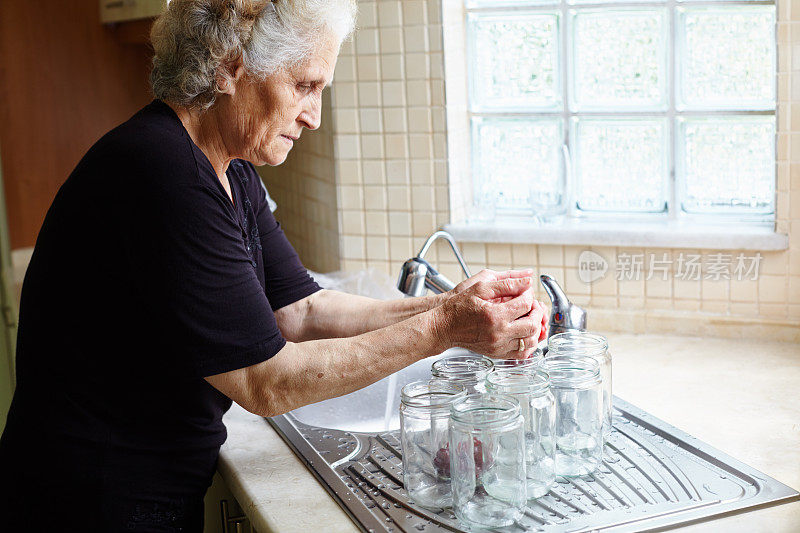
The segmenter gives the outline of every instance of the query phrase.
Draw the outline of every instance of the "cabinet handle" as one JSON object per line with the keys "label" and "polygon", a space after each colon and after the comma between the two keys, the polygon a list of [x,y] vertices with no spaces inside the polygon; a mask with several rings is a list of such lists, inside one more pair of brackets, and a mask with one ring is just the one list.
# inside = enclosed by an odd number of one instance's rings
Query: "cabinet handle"
{"label": "cabinet handle", "polygon": [[[223,533],[244,533],[243,525],[248,521],[246,515],[232,516],[229,515],[229,508],[227,500],[220,500],[220,505],[222,525],[222,529]],[[235,526],[233,530],[231,530],[231,526]]]}

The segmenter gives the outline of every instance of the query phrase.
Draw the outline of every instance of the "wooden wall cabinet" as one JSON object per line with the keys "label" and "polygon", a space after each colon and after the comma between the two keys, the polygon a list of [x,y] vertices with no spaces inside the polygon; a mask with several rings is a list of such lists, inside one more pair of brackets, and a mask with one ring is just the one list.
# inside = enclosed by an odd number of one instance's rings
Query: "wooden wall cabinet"
{"label": "wooden wall cabinet", "polygon": [[[153,50],[146,44],[150,18],[110,26],[101,22],[98,0],[0,0],[0,148],[2,152],[2,169],[12,250],[33,246],[45,215],[57,191],[89,148],[104,134],[130,117],[153,98],[148,79]],[[139,38],[142,44],[129,44],[123,33]]]}
{"label": "wooden wall cabinet", "polygon": [[100,18],[102,23],[114,23],[155,17],[161,13],[165,7],[168,0],[100,0]]}

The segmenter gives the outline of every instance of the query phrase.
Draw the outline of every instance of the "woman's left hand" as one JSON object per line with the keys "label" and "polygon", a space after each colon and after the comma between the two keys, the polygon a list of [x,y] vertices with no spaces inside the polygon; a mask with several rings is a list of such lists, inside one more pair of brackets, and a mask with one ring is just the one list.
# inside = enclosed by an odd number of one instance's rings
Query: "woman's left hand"
{"label": "woman's left hand", "polygon": [[479,281],[485,281],[490,282],[513,278],[533,277],[534,271],[531,269],[516,270],[496,271],[489,269],[483,269],[478,273],[461,282],[453,289],[448,294],[458,294],[465,291]]}
{"label": "woman's left hand", "polygon": [[[453,289],[442,295],[446,298],[463,292],[480,281],[487,281],[487,282],[526,277],[534,278],[534,269],[529,269],[498,271],[488,269],[483,269],[480,272],[461,282]],[[528,316],[536,310],[542,311],[541,328],[538,343],[547,338],[549,329],[549,308],[534,298],[532,309]],[[506,297],[497,299],[501,302],[506,301],[511,298]]]}
{"label": "woman's left hand", "polygon": [[549,308],[537,300],[534,300],[533,305],[534,309],[539,309],[542,313],[542,325],[540,333],[538,340],[540,342],[548,337],[549,325]]}

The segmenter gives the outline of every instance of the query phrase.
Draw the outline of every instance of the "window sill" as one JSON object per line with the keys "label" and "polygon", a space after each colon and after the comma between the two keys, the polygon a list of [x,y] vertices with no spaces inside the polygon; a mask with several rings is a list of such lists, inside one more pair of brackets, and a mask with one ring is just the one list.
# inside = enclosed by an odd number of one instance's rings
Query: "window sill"
{"label": "window sill", "polygon": [[564,222],[537,225],[529,222],[499,219],[493,222],[447,224],[444,228],[460,242],[483,242],[630,247],[772,251],[788,249],[788,235],[775,233],[773,223],[736,227],[736,221],[726,225],[671,221],[657,222],[627,222],[577,219]]}

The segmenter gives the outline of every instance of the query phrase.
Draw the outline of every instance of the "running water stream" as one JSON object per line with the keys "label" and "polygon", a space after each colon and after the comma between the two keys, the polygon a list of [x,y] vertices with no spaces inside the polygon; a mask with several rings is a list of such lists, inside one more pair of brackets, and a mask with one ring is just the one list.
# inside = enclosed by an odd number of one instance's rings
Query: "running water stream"
{"label": "running water stream", "polygon": [[388,377],[387,386],[387,392],[384,416],[384,431],[388,431],[392,429],[398,429],[391,427],[392,416],[395,410],[394,405],[395,398],[398,396],[397,385],[397,373],[393,373]]}

